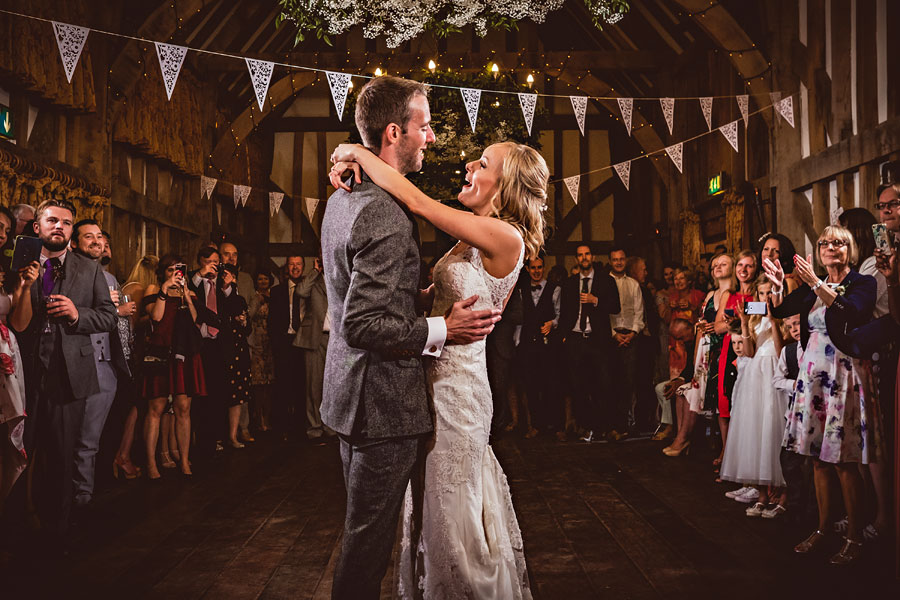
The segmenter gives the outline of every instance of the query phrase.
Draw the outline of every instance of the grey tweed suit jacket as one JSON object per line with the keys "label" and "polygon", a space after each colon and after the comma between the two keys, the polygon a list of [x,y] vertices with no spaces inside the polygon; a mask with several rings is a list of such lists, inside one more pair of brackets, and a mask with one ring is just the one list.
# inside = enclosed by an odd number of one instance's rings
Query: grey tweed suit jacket
{"label": "grey tweed suit jacket", "polygon": [[415,302],[418,290],[420,259],[412,218],[392,197],[363,174],[362,184],[352,184],[353,192],[337,191],[328,199],[322,227],[323,266],[332,325],[326,361],[321,415],[324,423],[340,434],[360,438],[385,438],[418,435],[432,431],[432,419],[427,397],[421,354],[427,340],[428,328],[426,320],[416,315]]}

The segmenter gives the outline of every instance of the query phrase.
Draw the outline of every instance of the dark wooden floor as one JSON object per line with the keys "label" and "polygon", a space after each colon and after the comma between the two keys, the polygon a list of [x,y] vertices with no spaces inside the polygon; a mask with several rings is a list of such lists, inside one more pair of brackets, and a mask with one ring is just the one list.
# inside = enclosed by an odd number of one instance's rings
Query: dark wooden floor
{"label": "dark wooden floor", "polygon": [[[749,519],[743,515],[744,506],[723,498],[729,487],[713,483],[709,452],[673,460],[660,455],[660,444],[645,440],[616,444],[563,444],[541,437],[531,440],[510,436],[495,442],[495,450],[508,475],[523,532],[533,592],[536,598],[855,598],[866,592],[880,598],[900,598],[900,589],[893,578],[887,546],[869,545],[864,564],[843,570],[826,567],[827,554],[802,559],[792,555],[791,546],[808,533],[806,526]],[[188,482],[168,471],[158,485],[144,480],[114,484],[98,494],[96,514],[80,528],[75,553],[64,559],[22,554],[6,560],[0,597],[17,598],[328,598],[345,507],[337,445],[284,444],[263,440],[245,450],[226,453]],[[385,580],[383,597],[391,598],[390,573]]]}

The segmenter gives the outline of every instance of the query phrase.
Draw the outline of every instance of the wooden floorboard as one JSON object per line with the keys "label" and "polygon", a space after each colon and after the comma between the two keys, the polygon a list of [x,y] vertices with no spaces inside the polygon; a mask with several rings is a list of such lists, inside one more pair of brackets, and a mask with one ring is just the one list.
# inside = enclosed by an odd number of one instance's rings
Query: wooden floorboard
{"label": "wooden floorboard", "polygon": [[[523,536],[530,580],[535,599],[652,598],[847,598],[856,596],[861,581],[879,597],[900,597],[900,590],[889,569],[891,557],[870,544],[864,563],[843,571],[826,566],[827,554],[803,559],[792,554],[791,547],[808,532],[809,523],[791,524],[747,519],[742,506],[722,496],[734,486],[715,484],[710,464],[714,451],[700,447],[688,458],[669,459],[660,454],[660,444],[645,440],[616,444],[563,444],[544,436],[530,440],[508,435],[494,442],[494,449],[508,477]],[[215,461],[195,465],[196,476],[188,481],[167,470],[161,482],[120,482],[97,491],[95,516],[77,529],[76,551],[66,559],[50,560],[39,553],[19,553],[0,567],[5,597],[51,598],[204,599],[328,599],[341,539],[345,505],[342,471],[336,444],[281,443],[263,439],[246,450],[222,453]],[[382,587],[382,598],[393,598],[393,558]],[[833,539],[828,551],[836,551],[839,539]]]}

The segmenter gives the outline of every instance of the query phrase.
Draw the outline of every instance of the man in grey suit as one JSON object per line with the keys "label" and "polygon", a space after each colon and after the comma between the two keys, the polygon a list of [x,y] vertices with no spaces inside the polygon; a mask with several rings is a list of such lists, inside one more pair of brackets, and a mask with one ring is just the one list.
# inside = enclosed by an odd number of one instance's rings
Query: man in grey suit
{"label": "man in grey suit", "polygon": [[[354,184],[352,192],[338,190],[328,200],[322,227],[324,271],[331,323],[321,413],[323,422],[338,433],[348,498],[341,551],[335,570],[332,598],[340,599],[377,599],[392,549],[403,495],[433,425],[426,394],[422,355],[439,356],[444,344],[467,344],[484,338],[499,319],[499,311],[471,311],[475,297],[456,303],[445,317],[420,318],[417,306],[420,260],[415,219],[363,173],[362,182]],[[385,75],[371,80],[358,95],[355,119],[364,143],[387,163],[403,174],[420,170],[425,146],[434,141],[425,85]]]}
{"label": "man in grey suit", "polygon": [[74,448],[82,424],[86,399],[101,392],[90,334],[110,331],[115,327],[116,311],[99,263],[67,251],[75,216],[75,208],[69,201],[50,199],[38,206],[34,228],[43,243],[40,260],[21,270],[21,300],[15,304],[9,320],[11,327],[18,334],[26,376],[27,418],[25,426],[25,446],[31,460],[38,459],[44,466],[44,475],[37,480],[36,490],[39,513],[45,530],[60,542],[67,531],[73,495]]}
{"label": "man in grey suit", "polygon": [[292,345],[305,349],[306,395],[306,410],[308,423],[307,436],[311,439],[320,439],[324,433],[333,434],[332,430],[323,425],[320,412],[322,399],[324,370],[331,327],[325,281],[322,275],[322,263],[320,258],[316,258],[313,269],[303,277],[295,292],[306,306],[304,317]]}
{"label": "man in grey suit", "polygon": [[[116,393],[119,377],[126,378],[130,376],[130,372],[121,340],[118,334],[118,317],[111,331],[90,334],[100,391],[86,399],[84,417],[75,448],[74,481],[75,492],[74,503],[77,508],[89,505],[93,495],[97,454],[99,450],[101,435]],[[100,263],[105,243],[103,232],[94,219],[83,219],[73,226],[71,248],[74,253]],[[114,303],[118,304],[118,283],[111,273],[102,271]]]}

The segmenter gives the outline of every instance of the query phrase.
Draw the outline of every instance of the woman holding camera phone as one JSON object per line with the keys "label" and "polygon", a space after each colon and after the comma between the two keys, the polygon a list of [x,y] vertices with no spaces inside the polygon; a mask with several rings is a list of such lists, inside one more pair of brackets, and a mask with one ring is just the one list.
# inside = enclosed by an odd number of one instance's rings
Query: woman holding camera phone
{"label": "woman holding camera phone", "polygon": [[832,564],[840,565],[852,562],[861,555],[864,488],[859,466],[877,460],[872,404],[873,389],[870,371],[865,362],[845,354],[832,341],[829,324],[838,313],[842,322],[855,327],[870,321],[875,306],[877,286],[874,277],[859,274],[851,269],[858,257],[857,245],[850,231],[840,226],[829,226],[824,229],[817,242],[819,260],[827,272],[827,278],[821,281],[813,268],[812,257],[795,256],[795,267],[804,285],[784,296],[784,273],[779,261],[764,261],[765,273],[774,285],[771,316],[778,318],[799,314],[801,318],[801,345],[804,349],[797,381],[794,402],[788,417],[784,439],[786,450],[814,458],[814,481],[819,514],[818,528],[794,548],[796,553],[806,554],[821,546],[825,539],[835,502],[832,493],[835,471],[840,485],[848,517],[848,533],[841,551],[830,558]]}
{"label": "woman holding camera phone", "polygon": [[[185,266],[181,258],[170,254],[160,259],[157,271],[158,284],[147,287],[144,298],[145,308],[151,319],[151,332],[143,364],[144,376],[144,395],[148,400],[148,411],[144,426],[148,465],[148,478],[159,479],[160,475],[156,461],[156,449],[159,433],[160,418],[166,406],[168,396],[173,396],[176,438],[180,453],[179,463],[182,474],[192,475],[189,457],[191,426],[190,413],[192,396],[206,394],[206,385],[201,357],[198,351],[193,351],[190,337],[197,328],[193,326],[197,317],[191,292],[186,288]],[[191,327],[184,327],[184,323],[190,323]]]}

